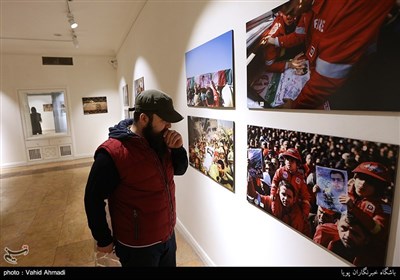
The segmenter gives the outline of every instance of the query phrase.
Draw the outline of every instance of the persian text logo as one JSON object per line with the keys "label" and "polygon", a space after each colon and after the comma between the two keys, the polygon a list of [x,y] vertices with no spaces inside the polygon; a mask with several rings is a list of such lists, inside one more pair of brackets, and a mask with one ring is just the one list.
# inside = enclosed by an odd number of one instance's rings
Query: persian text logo
{"label": "persian text logo", "polygon": [[7,247],[4,248],[5,252],[6,252],[3,257],[5,261],[11,264],[17,264],[17,258],[15,258],[15,256],[24,255],[26,256],[29,252],[29,246],[27,245],[23,245],[21,249],[16,251],[12,250]]}

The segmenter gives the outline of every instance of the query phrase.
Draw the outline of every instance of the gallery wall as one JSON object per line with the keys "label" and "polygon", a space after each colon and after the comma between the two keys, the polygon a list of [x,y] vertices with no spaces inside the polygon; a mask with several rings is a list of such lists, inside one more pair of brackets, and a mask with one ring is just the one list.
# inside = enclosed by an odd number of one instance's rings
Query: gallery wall
{"label": "gallery wall", "polygon": [[[400,145],[400,112],[337,111],[281,110],[248,110],[247,105],[246,78],[246,22],[253,19],[283,3],[282,1],[148,1],[118,54],[118,77],[119,89],[126,82],[132,90],[134,80],[144,76],[144,89],[158,88],[170,94],[178,111],[185,116],[185,120],[172,126],[184,136],[184,145],[188,149],[188,133],[187,116],[195,116],[233,121],[235,125],[235,192],[231,192],[190,166],[183,177],[176,177],[178,228],[190,241],[204,261],[209,265],[224,266],[345,266],[350,264],[319,246],[282,223],[249,204],[246,199],[247,169],[247,125],[254,125],[395,144]],[[187,107],[186,99],[185,53],[230,30],[234,32],[234,77],[236,100],[234,109],[213,109]],[[399,191],[395,190],[391,229],[386,265],[400,266],[400,242],[395,238],[400,231],[399,210]],[[397,174],[396,181],[399,187],[400,174]]]}

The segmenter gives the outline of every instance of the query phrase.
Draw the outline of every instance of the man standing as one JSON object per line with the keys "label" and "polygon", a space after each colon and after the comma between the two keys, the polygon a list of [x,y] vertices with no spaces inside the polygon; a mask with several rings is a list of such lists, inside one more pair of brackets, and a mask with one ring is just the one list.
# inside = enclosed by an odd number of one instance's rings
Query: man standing
{"label": "man standing", "polygon": [[[98,251],[108,253],[112,252],[114,246],[122,266],[176,266],[176,244],[174,230],[176,219],[175,190],[174,175],[184,175],[188,166],[188,160],[186,151],[183,146],[182,136],[174,130],[170,130],[172,124],[180,121],[184,118],[174,109],[171,97],[158,90],[146,90],[136,97],[134,118],[125,120],[110,128],[109,139],[99,146],[95,153],[95,160],[89,175],[85,193],[85,208],[88,220],[88,224],[97,243]],[[104,199],[108,199],[109,211],[112,224],[112,234],[107,222]]]}

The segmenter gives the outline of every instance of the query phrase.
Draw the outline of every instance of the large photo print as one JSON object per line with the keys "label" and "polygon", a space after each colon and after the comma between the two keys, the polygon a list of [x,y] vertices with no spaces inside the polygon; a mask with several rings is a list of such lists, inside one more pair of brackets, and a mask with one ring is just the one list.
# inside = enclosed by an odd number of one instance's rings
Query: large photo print
{"label": "large photo print", "polygon": [[356,266],[384,266],[386,257],[390,228],[399,150],[398,145],[294,131],[248,125],[248,171],[247,198],[249,202],[308,238]]}
{"label": "large photo print", "polygon": [[186,80],[187,105],[191,107],[224,108],[234,108],[234,79],[233,46],[233,29],[189,51],[185,54]]}
{"label": "large photo print", "polygon": [[247,86],[248,108],[350,110],[400,111],[400,97],[397,82],[400,72],[398,65],[400,61],[400,24],[399,1],[389,0],[338,1],[328,0],[291,0],[273,9],[246,23],[247,69]]}
{"label": "large photo print", "polygon": [[189,150],[189,162],[191,166],[212,179],[229,190],[233,192],[235,191],[234,177],[234,122],[230,121],[188,116]]}

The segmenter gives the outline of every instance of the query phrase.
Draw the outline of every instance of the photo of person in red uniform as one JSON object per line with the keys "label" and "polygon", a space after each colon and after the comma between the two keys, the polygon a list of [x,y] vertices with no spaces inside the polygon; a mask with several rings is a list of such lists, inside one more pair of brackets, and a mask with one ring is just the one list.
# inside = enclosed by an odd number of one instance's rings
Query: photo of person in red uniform
{"label": "photo of person in red uniform", "polygon": [[[301,208],[297,202],[297,191],[289,182],[285,180],[281,180],[278,187],[277,192],[277,196],[276,200],[272,195],[263,195],[256,191],[254,184],[254,180],[249,180],[247,194],[248,192],[248,199],[252,199],[254,204],[262,208],[266,211],[274,216],[286,224],[304,234],[308,234],[310,225],[309,225],[308,221],[304,220]],[[272,210],[272,205],[275,204],[274,210]]]}
{"label": "photo of person in red uniform", "polygon": [[290,148],[281,154],[284,159],[284,165],[277,170],[272,180],[271,188],[270,192],[273,199],[272,206],[272,212],[279,211],[276,207],[280,205],[273,202],[277,200],[276,196],[279,183],[282,180],[286,180],[295,188],[296,192],[297,202],[301,210],[303,216],[305,221],[307,219],[310,212],[311,205],[310,204],[311,196],[306,185],[303,172],[300,168],[302,160],[300,154],[295,148]]}
{"label": "photo of person in red uniform", "polygon": [[[258,151],[257,161],[252,160],[254,153],[248,153],[247,194],[247,201],[308,238],[322,249],[327,250],[356,266],[384,266],[388,252],[390,227],[394,197],[395,180],[398,167],[399,145],[368,141],[266,127],[248,125],[247,130],[248,151]],[[269,193],[262,188],[263,170],[272,167],[272,161],[280,162],[272,177]],[[317,177],[306,181],[312,188],[307,187],[304,175],[307,171],[303,164],[307,157],[312,159],[315,165],[315,173],[310,173],[308,177]],[[273,154],[261,152],[263,147],[280,147],[285,148]],[[315,200],[317,194],[321,194],[320,199]],[[346,157],[346,164],[342,162]]]}
{"label": "photo of person in red uniform", "polygon": [[[253,68],[263,67],[272,68],[268,64],[276,60],[267,58],[262,65],[259,61],[261,55],[258,50],[259,46],[272,45],[276,47],[276,53],[289,47],[283,43],[290,36],[297,36],[298,44],[304,44],[304,56],[292,56],[286,59],[286,65],[303,69],[306,62],[309,66],[309,78],[295,95],[286,96],[282,93],[284,103],[275,102],[270,92],[256,99],[248,86],[248,108],[312,109],[400,111],[400,95],[392,94],[397,88],[394,77],[400,74],[398,68],[399,56],[398,52],[394,51],[395,46],[400,47],[399,41],[399,7],[394,0],[387,0],[377,1],[371,0],[359,1],[355,0],[343,1],[321,0],[290,0],[290,15],[298,20],[302,18],[303,27],[297,26],[296,31],[291,34],[265,35],[266,31],[271,27],[280,14],[274,11],[289,4],[285,4],[247,23],[248,81],[257,72]],[[285,80],[277,77],[275,83],[276,90],[285,85]],[[299,36],[298,30],[304,31],[304,37]],[[310,6],[311,10],[307,11],[304,6]]]}

